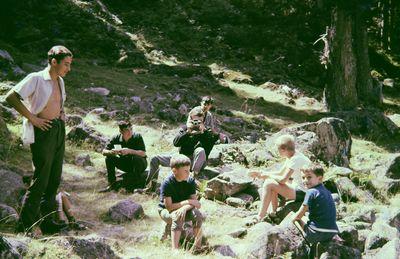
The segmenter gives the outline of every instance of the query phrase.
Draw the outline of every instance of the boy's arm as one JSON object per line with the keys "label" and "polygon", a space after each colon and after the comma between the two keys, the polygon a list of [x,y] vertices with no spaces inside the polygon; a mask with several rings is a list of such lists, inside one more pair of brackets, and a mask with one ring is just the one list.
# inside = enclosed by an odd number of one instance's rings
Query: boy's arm
{"label": "boy's arm", "polygon": [[182,129],[181,128],[179,132],[176,136],[173,141],[174,146],[177,147],[181,147],[184,142],[188,139],[190,135],[189,134],[186,130]]}
{"label": "boy's arm", "polygon": [[191,202],[189,200],[185,200],[177,203],[172,203],[172,201],[171,197],[164,197],[164,202],[165,206],[169,212],[170,212],[183,208],[185,208],[185,210],[189,210],[190,209],[195,207],[189,203]]}
{"label": "boy's arm", "polygon": [[46,130],[50,128],[51,128],[51,121],[49,120],[40,118],[31,113],[21,101],[20,98],[19,94],[14,91],[12,91],[7,95],[6,100],[10,106],[11,106],[19,113],[26,118],[36,127],[41,129],[42,130]]}
{"label": "boy's arm", "polygon": [[299,209],[295,214],[294,213],[293,222],[298,221],[301,225],[303,228],[304,222],[301,220],[302,218],[308,210],[308,206],[304,204],[299,208]]}

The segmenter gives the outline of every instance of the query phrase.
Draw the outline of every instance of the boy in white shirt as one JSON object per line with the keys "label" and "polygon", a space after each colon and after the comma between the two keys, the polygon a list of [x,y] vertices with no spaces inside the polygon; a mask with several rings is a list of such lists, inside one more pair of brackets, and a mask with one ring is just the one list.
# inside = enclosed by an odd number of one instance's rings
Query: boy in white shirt
{"label": "boy in white shirt", "polygon": [[275,172],[267,172],[263,173],[259,172],[249,172],[249,177],[256,178],[265,179],[263,186],[263,192],[261,196],[261,206],[257,216],[252,219],[252,221],[247,223],[247,225],[255,224],[263,220],[266,216],[269,205],[272,204],[272,211],[269,216],[275,216],[275,213],[278,207],[278,194],[289,200],[303,201],[304,199],[306,189],[302,182],[301,173],[300,169],[312,163],[304,154],[295,150],[295,141],[293,136],[289,135],[281,135],[276,141],[277,148],[281,157],[285,157],[286,161],[279,171]]}

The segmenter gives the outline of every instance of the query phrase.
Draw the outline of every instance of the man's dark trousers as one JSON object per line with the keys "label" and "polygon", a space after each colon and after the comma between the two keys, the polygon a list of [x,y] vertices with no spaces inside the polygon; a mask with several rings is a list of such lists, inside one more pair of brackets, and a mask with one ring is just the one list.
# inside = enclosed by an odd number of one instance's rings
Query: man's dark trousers
{"label": "man's dark trousers", "polygon": [[143,188],[146,180],[147,175],[145,175],[145,170],[147,166],[147,162],[146,158],[135,155],[127,155],[123,156],[106,156],[106,162],[108,181],[110,185],[115,183],[116,179],[115,168],[117,168],[127,173],[123,177],[123,185],[127,190],[132,191],[136,188]]}
{"label": "man's dark trousers", "polygon": [[32,155],[32,159],[35,170],[30,186],[27,191],[24,199],[20,216],[20,221],[26,230],[27,230],[38,220],[40,215],[49,219],[56,211],[56,203],[55,199],[61,178],[63,161],[65,148],[65,122],[59,119],[54,119],[51,124],[51,128],[45,131],[35,127],[34,130],[35,138],[35,142],[30,146]]}

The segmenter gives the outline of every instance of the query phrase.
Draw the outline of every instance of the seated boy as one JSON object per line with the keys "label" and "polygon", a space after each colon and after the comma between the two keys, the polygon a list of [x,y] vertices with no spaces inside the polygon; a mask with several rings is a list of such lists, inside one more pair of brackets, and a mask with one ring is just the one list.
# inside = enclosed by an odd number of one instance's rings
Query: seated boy
{"label": "seated boy", "polygon": [[[322,183],[324,171],[321,167],[313,166],[303,169],[302,170],[302,177],[304,185],[307,189],[303,204],[303,205],[295,214],[293,221],[294,222],[298,221],[304,230],[305,239],[311,244],[314,244],[318,242],[326,242],[331,240],[338,232],[338,228],[336,222],[336,208],[331,194]],[[305,225],[301,219],[307,211],[309,212],[308,221]]]}
{"label": "seated boy", "polygon": [[189,158],[184,155],[179,154],[171,158],[170,166],[173,173],[164,180],[161,186],[160,194],[159,215],[168,225],[171,225],[172,248],[176,249],[179,248],[179,242],[184,222],[192,221],[193,225],[193,231],[195,235],[194,250],[200,250],[201,242],[201,227],[203,218],[199,210],[201,205],[196,196],[196,185],[193,178],[189,177],[190,165],[191,163]]}
{"label": "seated boy", "polygon": [[306,190],[302,183],[300,169],[312,163],[304,154],[295,150],[295,144],[294,137],[290,135],[281,135],[276,141],[276,143],[280,156],[287,158],[285,163],[278,172],[267,172],[263,173],[257,172],[250,172],[248,176],[255,178],[266,179],[263,185],[263,192],[261,196],[261,206],[258,215],[245,225],[250,225],[255,224],[263,220],[266,216],[269,205],[272,204],[272,211],[269,216],[273,217],[278,207],[278,194],[289,200],[303,201]]}

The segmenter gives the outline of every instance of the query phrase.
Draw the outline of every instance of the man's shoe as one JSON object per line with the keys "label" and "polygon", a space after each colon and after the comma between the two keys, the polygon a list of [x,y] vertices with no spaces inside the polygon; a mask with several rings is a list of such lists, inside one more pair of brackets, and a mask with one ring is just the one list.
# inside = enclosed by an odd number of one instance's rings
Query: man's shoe
{"label": "man's shoe", "polygon": [[64,222],[56,222],[53,220],[44,220],[40,225],[40,227],[42,234],[53,234],[68,231],[68,224],[67,224]]}
{"label": "man's shoe", "polygon": [[99,193],[102,193],[114,191],[118,191],[121,187],[121,183],[119,182],[115,182],[111,184],[105,188],[99,191]]}

